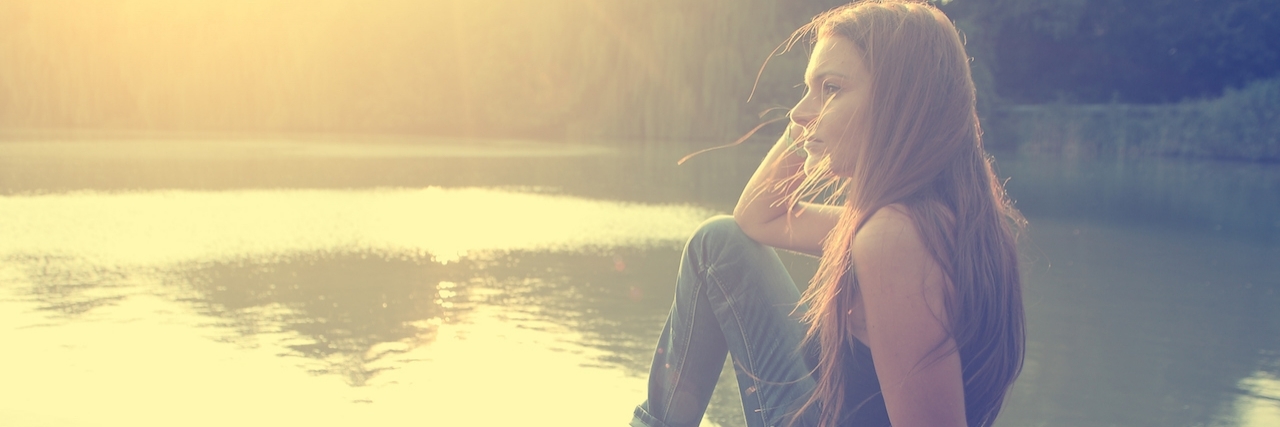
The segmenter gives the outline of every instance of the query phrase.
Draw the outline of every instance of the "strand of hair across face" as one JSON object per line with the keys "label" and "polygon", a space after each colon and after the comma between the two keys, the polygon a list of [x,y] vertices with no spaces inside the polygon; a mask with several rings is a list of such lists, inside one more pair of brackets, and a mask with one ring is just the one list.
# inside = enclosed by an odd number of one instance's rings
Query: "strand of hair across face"
{"label": "strand of hair across face", "polygon": [[[762,128],[768,125],[789,118],[786,116],[781,117],[768,120],[759,124],[742,136],[733,142],[726,144],[702,149],[694,152],[683,157],[677,161],[677,165],[681,165],[686,161],[694,157],[703,153],[719,149],[732,147],[740,144],[748,139]],[[774,108],[766,111],[766,113],[778,109]]]}

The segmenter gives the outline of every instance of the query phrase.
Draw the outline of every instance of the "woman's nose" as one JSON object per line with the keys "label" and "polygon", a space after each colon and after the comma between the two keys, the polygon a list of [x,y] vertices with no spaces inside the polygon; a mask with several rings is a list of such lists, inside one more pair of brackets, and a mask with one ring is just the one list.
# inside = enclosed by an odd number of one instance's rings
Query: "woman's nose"
{"label": "woman's nose", "polygon": [[815,109],[810,107],[809,97],[807,96],[800,100],[792,109],[789,114],[792,123],[804,127],[808,126],[818,117],[818,111]]}

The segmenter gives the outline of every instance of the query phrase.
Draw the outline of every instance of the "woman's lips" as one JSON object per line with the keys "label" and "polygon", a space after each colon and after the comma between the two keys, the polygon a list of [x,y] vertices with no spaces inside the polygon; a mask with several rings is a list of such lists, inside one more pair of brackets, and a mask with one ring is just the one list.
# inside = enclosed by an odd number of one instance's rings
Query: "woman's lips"
{"label": "woman's lips", "polygon": [[821,141],[815,140],[808,140],[803,143],[802,147],[811,154],[823,152],[825,148],[825,144]]}

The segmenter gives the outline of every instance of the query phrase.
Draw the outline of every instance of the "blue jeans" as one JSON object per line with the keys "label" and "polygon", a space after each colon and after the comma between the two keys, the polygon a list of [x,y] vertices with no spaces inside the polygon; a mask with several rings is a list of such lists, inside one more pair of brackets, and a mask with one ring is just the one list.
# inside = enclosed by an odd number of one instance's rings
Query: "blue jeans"
{"label": "blue jeans", "polygon": [[[704,222],[686,245],[678,275],[675,299],[657,346],[650,373],[647,400],[636,408],[631,425],[637,427],[678,427],[699,425],[709,402],[727,353],[732,357],[748,427],[789,426],[795,412],[814,390],[814,381],[806,355],[814,350],[801,348],[807,326],[799,319],[804,307],[797,308],[799,292],[774,250],[747,237],[730,216],[718,216]],[[813,407],[793,425],[798,426],[813,425],[817,409]]]}

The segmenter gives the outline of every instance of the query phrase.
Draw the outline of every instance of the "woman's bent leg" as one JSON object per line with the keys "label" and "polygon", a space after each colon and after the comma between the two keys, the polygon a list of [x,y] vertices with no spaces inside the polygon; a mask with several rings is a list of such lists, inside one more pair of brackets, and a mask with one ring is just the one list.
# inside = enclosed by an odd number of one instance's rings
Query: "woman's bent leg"
{"label": "woman's bent leg", "polygon": [[704,222],[686,245],[678,277],[675,300],[657,346],[650,373],[648,399],[636,409],[632,426],[675,427],[698,425],[706,409],[727,353],[733,357],[748,426],[787,425],[792,411],[813,389],[813,381],[800,348],[805,330],[795,309],[800,294],[773,249],[759,244],[745,235],[730,216],[720,216]]}

